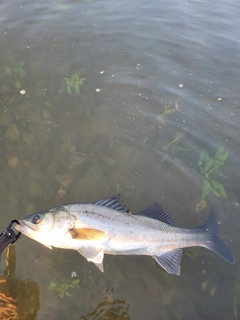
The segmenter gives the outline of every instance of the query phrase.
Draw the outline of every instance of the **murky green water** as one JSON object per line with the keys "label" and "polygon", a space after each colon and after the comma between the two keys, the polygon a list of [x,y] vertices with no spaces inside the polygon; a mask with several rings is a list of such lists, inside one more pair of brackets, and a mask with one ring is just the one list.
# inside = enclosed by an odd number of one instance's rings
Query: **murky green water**
{"label": "murky green water", "polygon": [[[2,258],[0,286],[1,290],[0,310],[2,319],[115,319],[192,319],[240,319],[239,217],[240,185],[239,165],[240,101],[239,91],[240,43],[238,35],[240,6],[237,0],[219,2],[212,4],[207,1],[130,1],[107,0],[73,1],[13,0],[0,4],[1,15],[0,58],[0,197],[2,230],[13,219],[63,203],[95,201],[119,193],[127,206],[135,213],[158,200],[181,226],[194,226],[202,223],[214,207],[222,238],[231,249],[236,261],[234,267],[205,249],[184,250],[181,277],[169,276],[150,257],[110,256],[105,257],[105,273],[101,274],[97,268],[75,252],[56,249],[50,250],[23,236],[11,249],[6,267]],[[220,147],[222,151],[220,161],[216,153]],[[76,271],[77,278],[70,277]],[[205,157],[199,159],[203,150]]]}

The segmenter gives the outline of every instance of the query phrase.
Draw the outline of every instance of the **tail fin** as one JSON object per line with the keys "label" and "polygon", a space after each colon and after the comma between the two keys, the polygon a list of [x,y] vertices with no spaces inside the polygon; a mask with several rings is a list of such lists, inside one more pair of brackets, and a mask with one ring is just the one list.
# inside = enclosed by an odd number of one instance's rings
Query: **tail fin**
{"label": "tail fin", "polygon": [[223,258],[230,263],[233,264],[235,263],[234,259],[229,249],[219,237],[218,235],[218,231],[217,226],[214,215],[214,210],[211,210],[211,211],[206,221],[203,225],[202,227],[208,234],[209,235],[208,240],[204,246],[209,249],[211,250]]}

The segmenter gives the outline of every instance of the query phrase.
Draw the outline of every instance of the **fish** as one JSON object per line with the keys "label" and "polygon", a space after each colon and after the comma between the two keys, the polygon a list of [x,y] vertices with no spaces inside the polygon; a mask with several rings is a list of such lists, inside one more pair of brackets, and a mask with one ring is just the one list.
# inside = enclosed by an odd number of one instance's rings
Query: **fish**
{"label": "fish", "polygon": [[134,214],[130,212],[121,204],[120,195],[116,195],[106,199],[91,203],[73,203],[60,205],[38,213],[32,214],[20,219],[19,224],[15,224],[14,228],[28,237],[37,241],[50,249],[53,247],[76,250],[90,262],[94,263],[103,273],[104,271],[103,262],[104,254],[119,255],[147,255],[153,257],[159,265],[169,273],[179,275],[181,270],[180,264],[184,248],[196,246],[204,247],[214,252],[231,264],[234,264],[234,259],[229,249],[219,237],[213,209],[210,213],[203,225],[193,228],[187,228],[176,226],[175,222],[164,210],[160,203],[156,203],[144,210]]}

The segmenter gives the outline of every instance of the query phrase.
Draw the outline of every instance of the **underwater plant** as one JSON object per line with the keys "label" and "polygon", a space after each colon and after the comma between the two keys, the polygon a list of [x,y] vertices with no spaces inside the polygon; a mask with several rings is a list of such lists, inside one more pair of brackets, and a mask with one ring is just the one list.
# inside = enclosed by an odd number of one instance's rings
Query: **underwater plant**
{"label": "underwater plant", "polygon": [[197,164],[200,169],[203,180],[202,195],[202,199],[204,199],[211,190],[217,197],[227,197],[223,184],[216,180],[218,176],[224,177],[224,176],[219,170],[220,167],[224,164],[228,157],[228,152],[224,150],[224,147],[219,147],[214,157],[209,157],[209,156],[205,150],[201,152],[199,160]]}
{"label": "underwater plant", "polygon": [[18,90],[20,88],[22,84],[21,84],[20,79],[22,79],[21,81],[23,81],[23,78],[26,76],[26,73],[23,67],[24,63],[25,62],[20,62],[11,67],[5,67],[5,71],[8,75],[12,77],[14,85]]}
{"label": "underwater plant", "polygon": [[70,282],[66,283],[62,282],[56,282],[52,281],[49,286],[48,290],[50,290],[57,291],[60,298],[63,298],[65,296],[70,297],[71,295],[68,290],[71,288],[74,288],[78,286],[80,280],[78,279],[76,279]]}
{"label": "underwater plant", "polygon": [[[184,143],[183,139],[185,135],[181,133],[180,133],[169,143],[164,147],[164,149],[168,154],[162,159],[161,163],[164,162],[169,155],[173,156],[176,160],[179,160],[176,155],[181,152],[187,152],[192,150],[190,148],[186,148],[184,147]],[[180,145],[179,143],[180,141]]]}
{"label": "underwater plant", "polygon": [[165,147],[165,151],[166,150],[172,154],[173,156],[178,153],[184,151],[191,151],[191,149],[182,147],[178,145],[178,144],[182,137],[182,135],[177,136],[171,143],[170,143]]}
{"label": "underwater plant", "polygon": [[160,128],[162,128],[161,125],[164,126],[166,125],[165,118],[167,115],[175,112],[179,112],[179,106],[177,102],[173,103],[175,104],[173,106],[171,101],[170,100],[169,104],[168,104],[164,106],[164,110],[161,114],[156,117],[157,121],[161,123]]}
{"label": "underwater plant", "polygon": [[66,77],[64,78],[66,82],[67,86],[67,90],[70,95],[73,92],[80,93],[80,86],[84,84],[85,78],[80,78],[78,74],[74,74],[73,76],[68,78]]}

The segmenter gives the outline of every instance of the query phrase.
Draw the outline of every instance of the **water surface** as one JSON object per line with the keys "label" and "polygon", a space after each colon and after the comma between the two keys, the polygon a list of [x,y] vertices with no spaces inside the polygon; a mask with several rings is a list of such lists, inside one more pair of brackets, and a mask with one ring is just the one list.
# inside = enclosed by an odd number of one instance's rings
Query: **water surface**
{"label": "water surface", "polygon": [[[184,250],[181,277],[170,276],[149,257],[106,256],[104,274],[77,253],[58,249],[50,250],[24,236],[15,244],[16,262],[13,281],[8,280],[5,264],[1,263],[1,278],[4,285],[2,290],[16,313],[25,319],[164,319],[238,319],[240,311],[239,249],[239,212],[240,190],[239,161],[240,99],[239,94],[240,42],[238,37],[240,4],[236,0],[222,1],[212,4],[208,1],[133,1],[117,0],[63,1],[59,0],[45,1],[13,0],[1,4],[0,71],[1,82],[0,87],[0,196],[2,229],[13,219],[63,203],[95,201],[119,193],[127,207],[136,212],[159,200],[180,226],[194,226],[203,223],[211,209],[215,210],[221,236],[232,251],[236,261],[234,267],[205,249]],[[206,177],[198,163],[202,151],[213,160],[219,147],[228,156],[219,168]],[[204,177],[213,186],[215,182],[222,185],[225,191],[203,189]],[[16,303],[28,287],[29,303]],[[12,292],[19,282],[24,284],[17,295]],[[75,74],[75,87],[66,86]],[[8,255],[8,262],[15,266],[14,255]],[[78,283],[70,276],[73,271],[77,274]]]}

